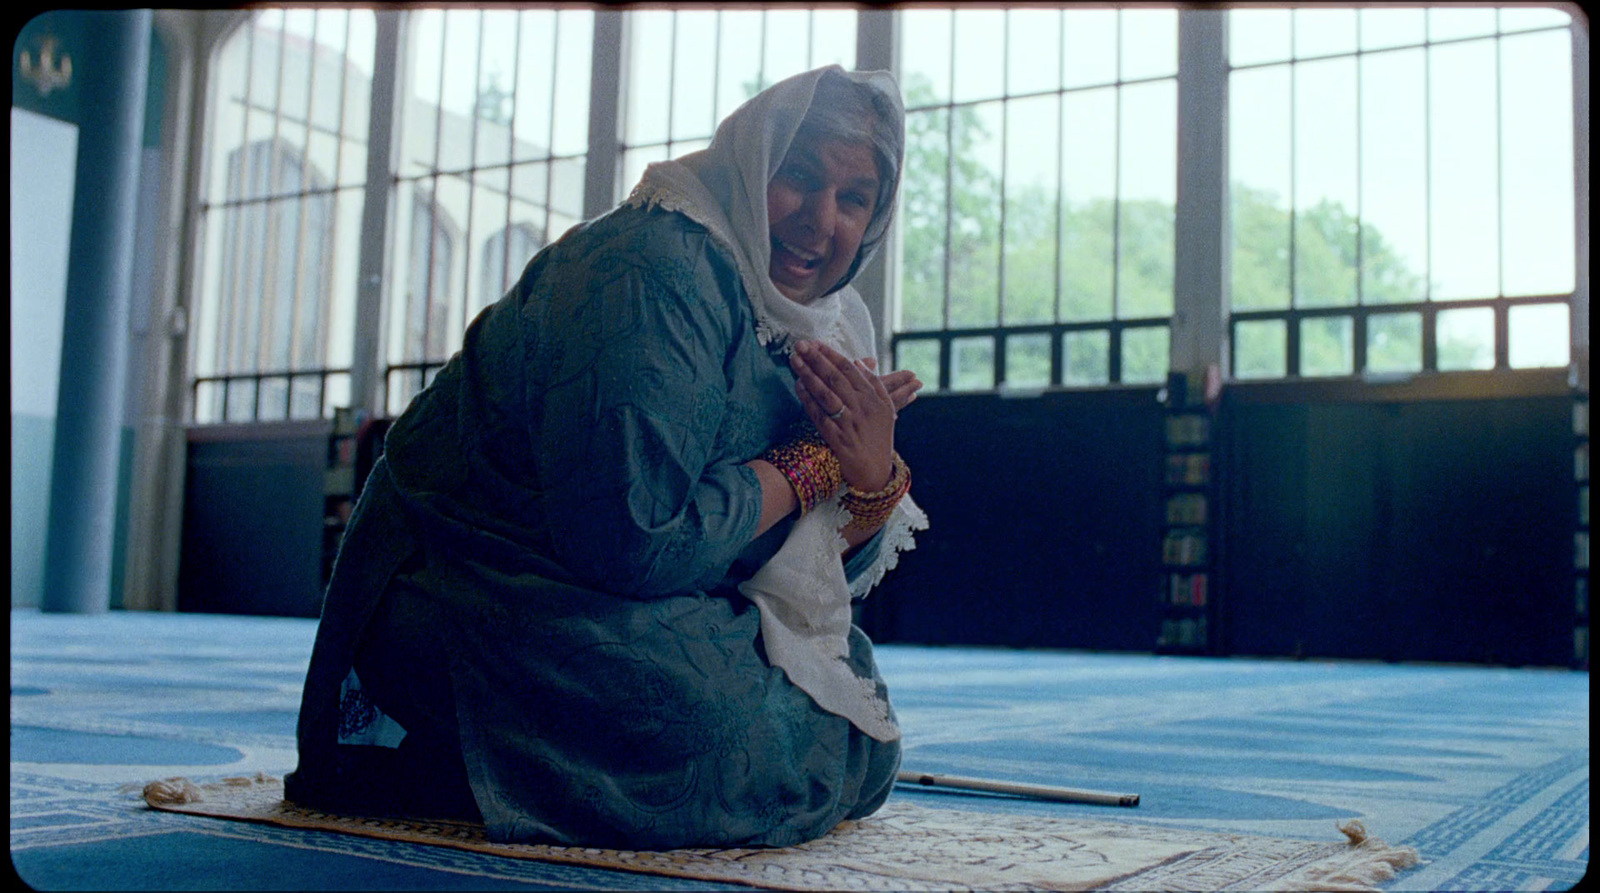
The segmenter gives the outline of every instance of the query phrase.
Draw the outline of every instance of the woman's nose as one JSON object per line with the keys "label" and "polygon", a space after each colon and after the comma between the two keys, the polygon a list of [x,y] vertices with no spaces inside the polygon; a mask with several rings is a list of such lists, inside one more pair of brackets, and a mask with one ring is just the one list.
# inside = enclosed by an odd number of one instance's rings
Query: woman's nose
{"label": "woman's nose", "polygon": [[810,194],[802,207],[805,224],[817,235],[826,237],[831,236],[838,213],[837,202],[831,191],[819,190]]}

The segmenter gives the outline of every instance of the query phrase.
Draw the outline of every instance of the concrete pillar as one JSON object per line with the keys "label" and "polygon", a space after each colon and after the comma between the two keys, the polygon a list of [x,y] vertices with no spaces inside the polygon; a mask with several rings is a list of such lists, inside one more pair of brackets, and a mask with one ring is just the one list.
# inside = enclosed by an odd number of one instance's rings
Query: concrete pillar
{"label": "concrete pillar", "polygon": [[81,51],[74,56],[72,90],[78,91],[80,118],[56,428],[41,610],[86,613],[108,611],[112,578],[120,446],[123,412],[138,178],[148,72],[151,10],[55,12],[61,29],[79,35]]}
{"label": "concrete pillar", "polygon": [[1171,333],[1171,372],[1190,375],[1191,393],[1197,394],[1207,366],[1216,366],[1225,374],[1229,368],[1228,293],[1230,282],[1227,98],[1227,11],[1223,9],[1186,9],[1179,12],[1178,137],[1174,314]]}

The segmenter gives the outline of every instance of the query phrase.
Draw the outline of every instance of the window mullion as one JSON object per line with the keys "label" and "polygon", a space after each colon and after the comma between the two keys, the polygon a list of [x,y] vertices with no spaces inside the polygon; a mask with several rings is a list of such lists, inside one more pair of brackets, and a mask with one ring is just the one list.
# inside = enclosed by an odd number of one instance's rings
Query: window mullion
{"label": "window mullion", "polygon": [[[304,357],[299,335],[303,325],[302,314],[308,309],[304,305],[307,300],[307,229],[312,199],[310,195],[311,171],[310,161],[312,149],[311,138],[313,130],[312,111],[317,83],[316,67],[314,64],[308,74],[305,96],[305,138],[298,154],[299,180],[297,190],[298,211],[294,241],[295,274],[288,328],[288,353],[286,369],[291,370],[301,368],[303,364],[323,365],[319,357]],[[285,419],[292,417],[293,375],[285,381]],[[313,10],[312,21],[311,46],[316,47],[321,16]],[[337,169],[333,183],[337,187]]]}
{"label": "window mullion", "polygon": [[[1008,144],[1011,102],[1009,92],[1009,65],[1002,65],[999,140],[1000,175],[998,184],[1000,205],[997,238],[996,302],[995,325],[1003,328],[1006,323],[1006,244],[1008,201],[1007,187],[1008,173]],[[1004,382],[1004,359],[997,340],[994,358],[995,369],[994,378],[997,384]],[[1002,13],[1002,48],[1010,45],[1011,12]]]}
{"label": "window mullion", "polygon": [[[287,45],[286,26],[280,23],[272,116],[271,136],[266,146],[266,170],[265,191],[267,199],[263,206],[263,250],[261,256],[261,285],[255,307],[257,321],[254,372],[276,367],[271,353],[275,339],[276,305],[281,296],[278,292],[278,254],[280,250],[277,221],[282,214],[285,200],[281,186],[282,173],[281,133],[282,129]],[[255,384],[251,420],[260,421],[261,381],[258,377]]]}
{"label": "window mullion", "polygon": [[[550,64],[550,81],[552,93],[547,129],[549,144],[546,148],[545,174],[544,212],[541,241],[547,244],[555,239],[553,215],[556,164],[554,160],[557,125],[558,86],[560,82],[560,72],[559,59],[562,12],[557,10],[552,13]],[[505,277],[510,278],[512,263],[510,255],[512,207],[515,201],[514,176],[515,167],[511,166],[507,171],[506,258],[507,271]],[[515,146],[515,131],[513,126],[511,136],[511,144]]]}
{"label": "window mullion", "polygon": [[[220,321],[218,325],[219,356],[214,372],[227,373],[238,371],[240,356],[243,352],[246,265],[243,261],[247,221],[246,210],[241,206],[232,211],[223,211],[236,215],[231,234],[233,263],[225,265],[226,287],[218,302]],[[253,17],[246,25],[245,72],[241,88],[241,104],[239,148],[236,154],[237,163],[233,171],[234,195],[245,196],[249,187],[251,98],[254,87],[255,57],[259,37]],[[226,384],[219,417],[226,422],[228,410]],[[208,196],[208,200],[215,206],[215,197]]]}
{"label": "window mullion", "polygon": [[[334,161],[332,167],[333,190],[329,202],[330,216],[327,245],[337,246],[342,216],[339,212],[340,198],[346,185],[343,180],[345,141],[344,125],[348,91],[349,66],[340,66],[336,121],[340,122],[334,132]],[[333,284],[338,265],[328,262],[322,272],[325,282],[324,292],[329,298],[322,303],[313,349],[318,364],[326,367],[331,354],[328,341],[328,332],[332,325],[334,307],[337,303],[337,286]],[[344,40],[340,50],[342,55],[349,56],[352,11],[347,8],[344,12]],[[319,376],[319,415],[327,410],[325,395],[326,378],[326,374]],[[308,110],[308,120],[313,117]]]}
{"label": "window mullion", "polygon": [[[437,251],[440,228],[440,191],[439,186],[444,148],[444,88],[449,67],[446,57],[453,16],[444,13],[441,17],[440,42],[440,66],[436,90],[440,100],[434,115],[433,155],[428,181],[431,185],[427,200],[428,230],[426,237],[426,261],[422,269],[422,298],[423,304],[421,342],[416,356],[406,358],[413,361],[429,361],[429,347],[433,334],[434,302],[436,298],[435,280],[438,272]],[[447,294],[436,296],[445,302],[448,310],[448,279],[443,284]],[[421,386],[426,384],[426,367],[419,369]]]}
{"label": "window mullion", "polygon": [[[624,47],[623,12],[617,8],[596,8],[593,13],[593,51],[591,59],[589,122],[583,212],[585,219],[597,218],[614,204],[620,167],[621,98],[627,90]],[[554,235],[547,232],[547,239]]]}
{"label": "window mullion", "polygon": [[385,329],[383,289],[390,198],[392,190],[396,121],[394,110],[401,102],[399,69],[402,11],[375,10],[375,44],[368,133],[368,153],[362,214],[355,315],[350,376],[350,406],[377,415],[385,409],[381,402],[380,340]]}
{"label": "window mullion", "polygon": [[1178,13],[1179,49],[1178,88],[1178,187],[1175,214],[1174,303],[1170,342],[1170,370],[1198,374],[1211,365],[1229,370],[1227,337],[1230,197],[1228,162],[1228,113],[1227,12],[1223,10],[1185,10]]}
{"label": "window mullion", "polygon": [[[476,265],[472,263],[479,173],[478,143],[482,130],[482,86],[484,57],[483,53],[485,22],[485,11],[480,8],[477,12],[478,24],[477,45],[475,53],[477,61],[473,77],[475,97],[468,140],[467,169],[462,179],[467,196],[461,229],[462,278],[463,288],[460,322],[464,333],[473,311],[474,274]],[[454,340],[448,327],[446,345],[441,355],[433,357],[424,355],[422,359],[444,361],[450,352],[449,346]],[[435,201],[437,207],[438,197],[436,190]],[[441,99],[441,120],[443,104]]]}
{"label": "window mullion", "polygon": [[[956,149],[954,138],[955,107],[954,102],[954,87],[956,64],[955,12],[951,11],[950,36],[949,75],[946,86],[945,129],[945,160],[944,183],[945,208],[942,284],[943,292],[942,327],[949,330],[951,323],[952,236],[954,221],[954,158]],[[952,343],[947,339],[942,344],[938,387],[945,391],[952,386],[950,375]]]}
{"label": "window mullion", "polygon": [[[891,287],[893,265],[890,260],[899,254],[898,224],[891,227],[873,260],[861,270],[856,279],[855,284],[865,303],[879,343],[872,346],[882,369],[892,369],[893,363],[888,348],[892,329],[891,300],[896,300]],[[857,40],[855,66],[856,70],[875,70],[898,71],[896,52],[898,12],[881,9],[863,9],[857,12]]]}
{"label": "window mullion", "polygon": [[1572,50],[1574,169],[1574,191],[1576,263],[1574,292],[1572,296],[1570,333],[1572,362],[1577,372],[1577,386],[1587,393],[1589,385],[1589,329],[1590,325],[1589,300],[1589,213],[1590,209],[1589,146],[1590,107],[1589,98],[1589,32],[1587,22],[1580,23],[1575,15],[1569,27]]}
{"label": "window mullion", "polygon": [[[500,259],[499,282],[503,284],[510,280],[512,265],[512,225],[516,191],[515,187],[518,159],[516,148],[517,114],[518,104],[516,97],[521,81],[522,47],[523,26],[529,14],[528,10],[518,10],[515,14],[516,25],[511,60],[511,107],[506,125],[505,210],[501,232],[502,236]],[[556,83],[554,71],[556,66],[555,53],[551,52],[552,85]],[[551,101],[551,132],[553,144],[555,102]],[[549,232],[548,205],[549,191],[547,187],[545,232]],[[554,13],[555,20],[559,24],[559,13]],[[552,30],[558,34],[558,24]]]}
{"label": "window mullion", "polygon": [[[1121,42],[1123,11],[1119,9],[1116,16],[1115,39],[1117,66],[1112,128],[1113,153],[1112,170],[1113,187],[1111,241],[1111,320],[1119,320],[1121,313],[1121,225],[1123,210],[1122,167],[1123,107],[1126,95],[1122,81],[1122,64]],[[1111,332],[1110,382],[1120,383],[1118,360],[1119,329],[1112,327]]]}

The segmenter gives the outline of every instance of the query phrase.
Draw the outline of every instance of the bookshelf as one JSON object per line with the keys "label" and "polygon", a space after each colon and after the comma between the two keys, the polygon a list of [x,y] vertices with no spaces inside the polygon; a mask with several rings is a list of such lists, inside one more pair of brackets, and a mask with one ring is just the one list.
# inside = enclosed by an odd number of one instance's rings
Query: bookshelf
{"label": "bookshelf", "polygon": [[344,531],[349,522],[358,491],[356,470],[358,454],[358,435],[361,420],[357,412],[348,408],[337,408],[328,438],[323,493],[323,528],[321,558],[321,578],[324,588],[330,579]]}
{"label": "bookshelf", "polygon": [[1170,654],[1215,654],[1217,650],[1214,604],[1217,591],[1218,545],[1216,514],[1215,413],[1205,400],[1192,400],[1185,375],[1174,373],[1162,395],[1164,406],[1164,466],[1162,475],[1160,580],[1157,589],[1160,625],[1155,651]]}
{"label": "bookshelf", "polygon": [[1580,391],[1575,393],[1573,402],[1574,470],[1576,502],[1576,521],[1574,537],[1574,577],[1575,581],[1573,666],[1587,671],[1589,664],[1589,467],[1588,394]]}

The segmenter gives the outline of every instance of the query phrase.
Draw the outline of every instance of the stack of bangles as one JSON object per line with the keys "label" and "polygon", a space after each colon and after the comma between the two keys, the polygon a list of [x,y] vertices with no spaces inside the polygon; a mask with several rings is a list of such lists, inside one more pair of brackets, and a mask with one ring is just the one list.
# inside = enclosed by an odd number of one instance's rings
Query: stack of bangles
{"label": "stack of bangles", "polygon": [[886,486],[876,492],[863,492],[850,485],[840,503],[851,512],[852,518],[845,530],[874,531],[886,522],[900,501],[909,490],[911,477],[908,465],[896,451],[892,456],[891,476]]}
{"label": "stack of bangles", "polygon": [[798,425],[790,439],[769,449],[762,457],[781,471],[792,485],[799,499],[801,515],[806,514],[837,491],[843,482],[839,461],[815,427],[806,422]]}
{"label": "stack of bangles", "polygon": [[[815,428],[808,423],[802,423],[790,439],[768,450],[762,457],[781,471],[792,485],[799,499],[801,514],[807,513],[837,492],[844,482],[838,459]],[[896,452],[892,459],[890,480],[881,490],[866,493],[850,485],[840,503],[851,513],[852,519],[845,530],[874,530],[885,523],[910,487],[910,471],[903,459]]]}

